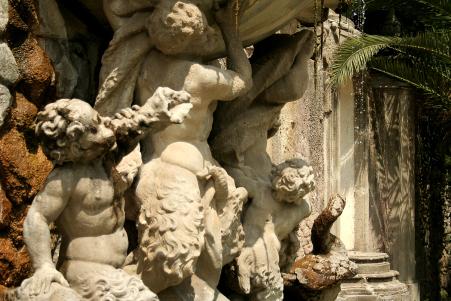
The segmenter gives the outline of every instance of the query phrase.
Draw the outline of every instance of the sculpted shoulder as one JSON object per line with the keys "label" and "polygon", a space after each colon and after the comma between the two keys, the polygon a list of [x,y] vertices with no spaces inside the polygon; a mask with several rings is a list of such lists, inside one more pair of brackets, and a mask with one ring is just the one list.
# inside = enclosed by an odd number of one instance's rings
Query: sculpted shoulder
{"label": "sculpted shoulder", "polygon": [[57,188],[54,186],[60,186],[59,189],[66,191],[71,189],[76,184],[77,180],[82,176],[79,167],[73,164],[65,164],[60,166],[55,166],[55,167],[48,176],[46,182],[44,190],[47,190],[52,187]]}

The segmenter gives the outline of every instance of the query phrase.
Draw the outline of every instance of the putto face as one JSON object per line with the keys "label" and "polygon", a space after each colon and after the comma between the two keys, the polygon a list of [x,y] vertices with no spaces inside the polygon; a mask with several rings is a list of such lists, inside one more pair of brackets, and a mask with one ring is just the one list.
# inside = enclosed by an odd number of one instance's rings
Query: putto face
{"label": "putto face", "polygon": [[82,160],[92,160],[99,157],[112,148],[115,144],[115,138],[113,130],[110,127],[111,120],[105,117],[101,117],[95,110],[90,107],[83,111],[80,121],[84,125],[85,129],[78,142],[82,153]]}
{"label": "putto face", "polygon": [[115,139],[113,131],[109,127],[109,119],[100,117],[96,111],[87,103],[78,99],[61,99],[52,104],[47,105],[43,111],[39,113],[37,117],[36,134],[41,141],[45,154],[57,164],[62,164],[65,162],[74,162],[94,160],[112,148],[115,144]]}
{"label": "putto face", "polygon": [[278,201],[283,202],[300,204],[304,199],[308,193],[314,189],[314,181],[313,168],[307,165],[299,166],[289,166],[289,165],[275,171],[272,184],[273,188],[273,197]]}

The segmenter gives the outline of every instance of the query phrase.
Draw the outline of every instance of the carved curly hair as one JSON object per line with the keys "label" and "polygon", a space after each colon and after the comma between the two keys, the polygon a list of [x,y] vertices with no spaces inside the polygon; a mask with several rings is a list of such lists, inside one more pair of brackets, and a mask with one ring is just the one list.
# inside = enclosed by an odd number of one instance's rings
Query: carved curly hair
{"label": "carved curly hair", "polygon": [[70,146],[86,131],[86,127],[79,121],[80,116],[75,108],[80,105],[85,106],[90,106],[85,102],[78,99],[61,99],[53,103],[47,105],[42,112],[37,113],[35,132],[36,136],[40,139],[45,154],[57,164],[63,164],[64,162],[71,161],[74,157]]}
{"label": "carved curly hair", "polygon": [[145,181],[143,185],[138,182],[136,194],[141,201],[141,211],[138,220],[138,229],[140,245],[138,249],[138,257],[137,270],[146,285],[153,291],[157,293],[168,287],[177,285],[195,272],[197,261],[204,244],[204,212],[196,175],[180,166],[158,161],[153,161],[152,172],[140,175]]}
{"label": "carved curly hair", "polygon": [[274,167],[272,171],[272,180],[273,194],[276,200],[291,203],[296,203],[301,200],[306,195],[314,189],[315,185],[313,172],[313,168],[306,162],[300,159],[290,159]]}
{"label": "carved curly hair", "polygon": [[196,41],[196,47],[199,48],[199,54],[212,45],[215,45],[214,40],[220,38],[211,26],[209,26],[206,18],[200,8],[196,5],[195,1],[189,0],[171,0],[169,1],[162,1],[156,8],[152,15],[149,17],[147,27],[149,35],[156,44],[156,47],[165,54],[178,54],[186,50],[186,48],[192,46],[191,41]]}

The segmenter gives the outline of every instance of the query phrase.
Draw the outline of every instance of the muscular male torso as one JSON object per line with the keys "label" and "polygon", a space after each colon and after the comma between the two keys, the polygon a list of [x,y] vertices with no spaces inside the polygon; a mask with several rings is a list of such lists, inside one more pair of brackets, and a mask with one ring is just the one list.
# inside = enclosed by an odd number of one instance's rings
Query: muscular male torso
{"label": "muscular male torso", "polygon": [[123,206],[123,200],[115,200],[113,184],[106,172],[101,161],[91,164],[80,164],[71,166],[71,173],[75,175],[67,204],[58,219],[57,223],[63,234],[60,256],[60,263],[69,260],[85,261],[110,265],[117,268],[121,267],[125,260],[128,243],[127,236],[123,228],[125,216]]}

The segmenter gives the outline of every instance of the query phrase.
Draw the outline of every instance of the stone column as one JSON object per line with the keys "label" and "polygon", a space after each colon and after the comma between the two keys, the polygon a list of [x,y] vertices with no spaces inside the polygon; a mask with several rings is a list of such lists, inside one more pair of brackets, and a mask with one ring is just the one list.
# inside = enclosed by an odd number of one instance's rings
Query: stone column
{"label": "stone column", "polygon": [[371,82],[372,88],[372,109],[370,113],[372,120],[372,143],[370,147],[370,167],[371,172],[370,183],[371,221],[377,229],[377,248],[388,253],[393,267],[400,273],[399,279],[408,285],[411,293],[411,300],[419,300],[419,294],[415,276],[415,227],[414,223],[415,201],[414,147],[415,149],[414,110],[415,95],[412,88],[402,83],[383,77],[373,77]]}

